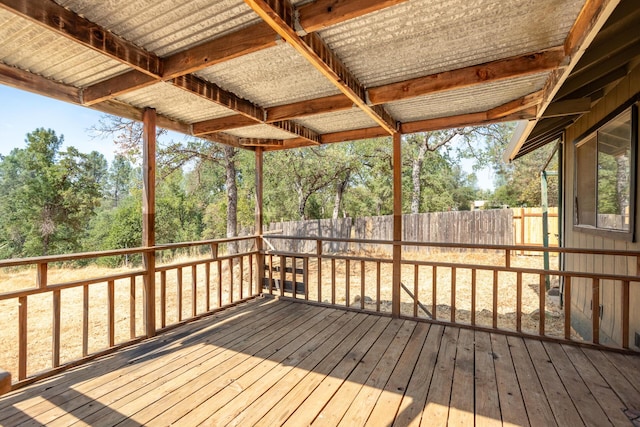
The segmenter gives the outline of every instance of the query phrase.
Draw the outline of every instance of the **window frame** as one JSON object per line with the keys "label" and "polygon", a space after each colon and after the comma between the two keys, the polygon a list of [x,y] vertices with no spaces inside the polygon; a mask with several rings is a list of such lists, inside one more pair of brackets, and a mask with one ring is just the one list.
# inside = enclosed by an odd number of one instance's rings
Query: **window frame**
{"label": "window frame", "polygon": [[[573,194],[573,231],[596,235],[614,239],[635,242],[635,219],[637,212],[637,204],[636,190],[638,159],[638,125],[639,117],[638,100],[640,94],[638,94],[617,108],[581,135],[574,141],[573,150],[574,171]],[[598,228],[597,223],[597,208],[598,200],[597,193],[598,179],[597,175],[598,155],[598,149],[597,132],[602,128],[629,109],[631,122],[630,159],[629,172],[630,176],[629,189],[629,230],[620,230],[605,228]],[[578,184],[578,147],[587,142],[595,136],[596,163],[595,175],[595,205],[596,225],[578,224],[577,200]]]}

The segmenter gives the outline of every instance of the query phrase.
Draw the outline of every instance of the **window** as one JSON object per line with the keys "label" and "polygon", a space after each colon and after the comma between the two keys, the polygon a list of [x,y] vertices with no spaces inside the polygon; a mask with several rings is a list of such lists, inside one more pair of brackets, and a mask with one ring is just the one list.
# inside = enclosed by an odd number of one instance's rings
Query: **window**
{"label": "window", "polygon": [[592,229],[632,234],[633,230],[636,138],[634,124],[636,107],[626,110],[610,120],[576,144],[575,224],[584,229]]}

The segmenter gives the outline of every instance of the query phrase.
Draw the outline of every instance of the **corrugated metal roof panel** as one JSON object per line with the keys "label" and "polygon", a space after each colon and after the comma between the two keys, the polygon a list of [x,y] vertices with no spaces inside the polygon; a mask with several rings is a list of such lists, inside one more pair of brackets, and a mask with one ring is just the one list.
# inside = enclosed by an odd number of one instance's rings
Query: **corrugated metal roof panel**
{"label": "corrugated metal roof panel", "polygon": [[329,28],[320,32],[321,36],[365,86],[371,87],[499,59],[561,45],[564,41],[583,4],[584,0],[447,0],[436,2],[429,0],[412,0]]}
{"label": "corrugated metal roof panel", "polygon": [[379,125],[376,122],[358,108],[354,108],[347,111],[334,112],[310,116],[295,120],[296,122],[313,130],[319,133],[328,133],[372,127]]}
{"label": "corrugated metal roof panel", "polygon": [[488,110],[539,90],[543,88],[549,73],[541,73],[537,74],[483,85],[478,85],[467,88],[433,94],[391,103],[385,105],[390,114],[401,122],[408,122],[439,117],[456,115]]}
{"label": "corrugated metal roof panel", "polygon": [[66,38],[57,36],[54,32],[0,9],[0,62],[6,63],[16,67],[53,80],[78,87],[86,86],[128,70],[129,68],[116,61],[82,46]]}
{"label": "corrugated metal roof panel", "polygon": [[112,1],[58,0],[59,4],[71,9],[93,22],[110,29],[114,33],[160,56],[165,56],[241,28],[259,20],[258,16],[241,0],[188,0],[184,1],[166,0]]}
{"label": "corrugated metal roof panel", "polygon": [[259,125],[250,126],[226,131],[224,132],[242,138],[276,139],[288,139],[297,138],[298,136],[271,126],[263,124],[257,124]]}
{"label": "corrugated metal roof panel", "polygon": [[161,82],[139,90],[122,95],[116,99],[140,108],[150,107],[156,109],[158,113],[182,122],[191,123],[228,116],[235,114],[233,111],[208,101],[196,95],[187,92],[168,83]]}
{"label": "corrugated metal roof panel", "polygon": [[336,94],[340,91],[288,44],[283,43],[278,46],[263,50],[210,67],[195,74],[263,107],[267,107],[296,102]]}

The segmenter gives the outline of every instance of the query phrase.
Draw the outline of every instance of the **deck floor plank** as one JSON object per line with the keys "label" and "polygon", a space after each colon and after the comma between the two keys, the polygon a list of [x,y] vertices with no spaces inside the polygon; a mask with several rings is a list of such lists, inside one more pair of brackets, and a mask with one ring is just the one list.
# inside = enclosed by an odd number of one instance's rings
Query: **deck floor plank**
{"label": "deck floor plank", "polygon": [[520,388],[506,336],[492,332],[491,339],[492,352],[495,358],[494,362],[497,390],[502,421],[505,427],[517,426],[528,427],[529,423],[526,413],[523,397]]}
{"label": "deck floor plank", "polygon": [[640,395],[636,379],[640,377],[640,357],[532,339],[381,316],[374,313],[361,313],[268,297],[260,298],[178,327],[94,361],[0,397],[0,426],[59,425],[90,426],[193,425],[263,426],[298,425],[354,426],[483,425],[523,426],[582,425],[630,425],[623,408],[637,409]]}
{"label": "deck floor plank", "polygon": [[613,391],[598,371],[592,364],[580,348],[568,345],[563,345],[563,348],[569,359],[576,369],[593,395],[595,399],[606,414],[610,422],[615,425],[628,425],[628,419],[621,409],[625,406],[619,398]]}
{"label": "deck floor plank", "polygon": [[556,426],[557,424],[550,406],[528,352],[523,339],[515,337],[507,337],[507,341],[510,348],[511,356],[513,364],[517,377],[527,414],[529,423],[533,426]]}
{"label": "deck floor plank", "polygon": [[596,427],[603,427],[611,425],[606,415],[600,407],[590,391],[562,349],[561,345],[557,343],[544,343],[544,347],[563,384],[569,396],[576,408],[585,425]]}
{"label": "deck floor plank", "polygon": [[453,380],[457,346],[457,342],[460,329],[446,326],[441,338],[438,356],[422,416],[420,425],[425,427],[428,426],[446,426],[448,419],[452,385]]}
{"label": "deck floor plank", "polygon": [[489,333],[476,331],[475,336],[475,426],[487,426],[502,425],[501,418],[500,403],[496,378],[496,370],[494,361],[496,357],[492,350],[491,337]]}
{"label": "deck floor plank", "polygon": [[[444,329],[442,325],[435,324],[430,327],[428,335],[419,357],[417,363],[399,407],[395,420],[393,420],[393,426],[397,427],[410,426],[414,427],[420,425],[422,413],[425,406],[430,386],[435,369]],[[383,413],[384,408],[378,410]]]}
{"label": "deck floor plank", "polygon": [[[424,380],[427,375],[422,376],[418,371],[420,365],[418,361],[428,335],[430,329],[430,325],[425,323],[418,323],[415,328],[409,342],[405,348],[389,380],[386,384],[372,410],[367,414],[368,418],[366,422],[369,427],[386,427],[392,425],[400,407],[405,394],[408,390],[411,379],[414,372]],[[430,375],[428,377],[430,381]]]}

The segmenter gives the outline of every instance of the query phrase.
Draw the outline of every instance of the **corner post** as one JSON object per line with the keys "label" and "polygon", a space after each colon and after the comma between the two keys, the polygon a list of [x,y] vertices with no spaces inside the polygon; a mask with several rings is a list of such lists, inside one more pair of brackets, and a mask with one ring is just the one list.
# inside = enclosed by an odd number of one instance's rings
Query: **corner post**
{"label": "corner post", "polygon": [[257,257],[256,256],[257,268],[255,291],[256,295],[261,293],[264,280],[264,265],[263,242],[263,147],[256,147],[255,154],[255,171],[256,175],[255,184],[255,228]]}
{"label": "corner post", "polygon": [[392,287],[392,315],[395,317],[400,317],[401,280],[402,234],[402,172],[401,149],[401,134],[397,131],[393,136],[393,264]]}
{"label": "corner post", "polygon": [[[143,113],[143,212],[142,243],[144,248],[155,247],[155,195],[156,173],[156,113],[154,109],[145,109]],[[143,257],[143,263],[146,271],[144,277],[144,310],[145,328],[147,337],[155,336],[156,331],[155,312],[155,251],[146,251]]]}

